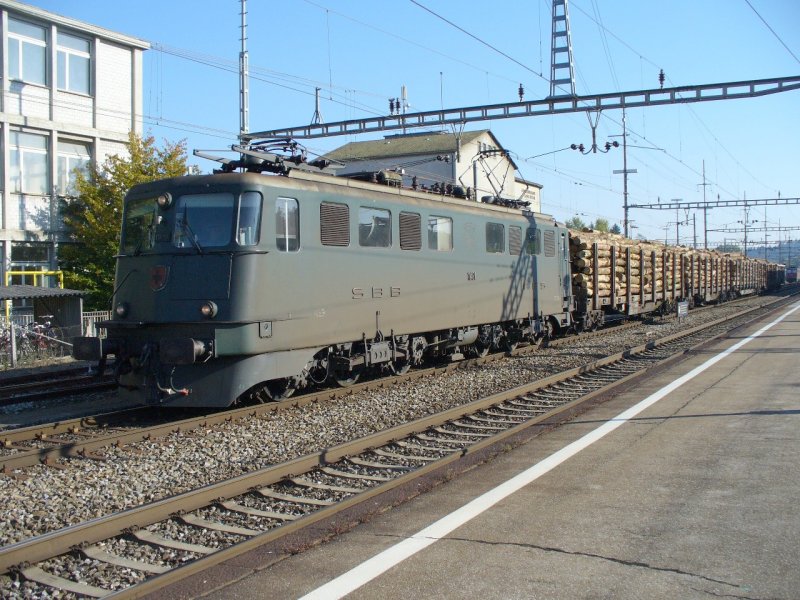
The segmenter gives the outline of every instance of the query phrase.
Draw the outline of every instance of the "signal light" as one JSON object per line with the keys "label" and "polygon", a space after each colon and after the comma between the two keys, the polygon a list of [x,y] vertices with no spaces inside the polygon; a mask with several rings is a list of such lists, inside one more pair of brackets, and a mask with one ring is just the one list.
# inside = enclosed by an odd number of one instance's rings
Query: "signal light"
{"label": "signal light", "polygon": [[203,317],[211,319],[215,317],[218,312],[218,308],[216,304],[212,301],[207,301],[200,307],[200,311]]}

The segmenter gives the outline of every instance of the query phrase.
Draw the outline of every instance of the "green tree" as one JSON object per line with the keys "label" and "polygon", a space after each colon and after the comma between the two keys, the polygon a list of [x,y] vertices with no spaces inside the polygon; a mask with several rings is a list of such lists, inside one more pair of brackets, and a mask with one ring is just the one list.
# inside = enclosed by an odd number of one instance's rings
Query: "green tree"
{"label": "green tree", "polygon": [[77,197],[68,201],[63,209],[64,222],[71,244],[61,244],[59,251],[59,263],[65,274],[65,287],[89,291],[85,304],[88,310],[107,310],[113,291],[115,260],[119,245],[123,199],[129,188],[140,183],[183,175],[186,171],[186,156],[185,141],[174,143],[165,142],[162,148],[157,147],[153,136],[142,137],[131,131],[127,145],[128,156],[112,155],[101,165],[90,165],[85,172],[76,171],[76,184]]}
{"label": "green tree", "polygon": [[615,223],[610,229],[610,233],[616,234],[620,234],[623,232],[622,231],[619,225]]}
{"label": "green tree", "polygon": [[599,218],[592,224],[592,228],[598,231],[603,232],[609,232],[609,223],[607,219]]}
{"label": "green tree", "polygon": [[583,230],[586,226],[582,219],[577,216],[575,216],[565,222],[566,227],[570,229],[577,230]]}

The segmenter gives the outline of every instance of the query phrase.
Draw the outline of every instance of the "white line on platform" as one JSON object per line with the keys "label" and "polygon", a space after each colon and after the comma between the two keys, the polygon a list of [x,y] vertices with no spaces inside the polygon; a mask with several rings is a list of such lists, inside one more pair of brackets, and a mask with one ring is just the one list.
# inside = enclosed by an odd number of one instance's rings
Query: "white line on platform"
{"label": "white line on platform", "polygon": [[611,432],[735,351],[764,333],[800,308],[800,303],[772,322],[707,361],[579,439],[571,443],[528,469],[489,491],[410,537],[398,543],[302,597],[301,600],[329,600],[342,598],[423,549],[444,537],[523,487],[534,481]]}

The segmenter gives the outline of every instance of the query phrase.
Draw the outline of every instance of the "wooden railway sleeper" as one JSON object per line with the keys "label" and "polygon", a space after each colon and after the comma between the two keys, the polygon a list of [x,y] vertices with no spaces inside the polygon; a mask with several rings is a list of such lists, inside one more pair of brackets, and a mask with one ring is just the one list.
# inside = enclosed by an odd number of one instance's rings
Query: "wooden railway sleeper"
{"label": "wooden railway sleeper", "polygon": [[416,455],[407,455],[390,452],[379,448],[372,450],[376,455],[399,460],[408,460],[426,462],[433,462],[439,460],[439,457],[424,456]]}
{"label": "wooden railway sleeper", "polygon": [[434,428],[434,431],[455,437],[490,437],[495,434],[489,433],[483,433],[479,430],[498,430],[498,428],[484,427],[477,427],[466,424],[461,424],[452,421],[447,424],[448,426],[471,430],[463,432],[450,430],[439,427]]}
{"label": "wooden railway sleeper", "polygon": [[171,569],[166,566],[153,564],[127,558],[107,552],[97,545],[89,545],[91,546],[82,547],[77,550],[88,558],[125,568],[155,574],[165,573]]}
{"label": "wooden railway sleeper", "polygon": [[366,475],[344,471],[331,467],[321,467],[319,470],[329,475],[346,479],[351,479],[369,481],[383,482],[392,480],[392,478],[378,475]]}
{"label": "wooden railway sleeper", "polygon": [[292,495],[288,494],[284,494],[276,492],[269,488],[262,488],[255,491],[264,497],[292,503],[323,507],[332,505],[336,503],[335,501],[318,499]]}
{"label": "wooden railway sleeper", "polygon": [[[404,465],[392,464],[369,461],[356,457],[352,457],[347,460],[353,464],[359,466],[377,469],[383,469],[408,472],[414,468]],[[404,459],[411,458],[400,455],[393,455]],[[390,457],[387,453],[382,453],[381,456]],[[377,454],[376,450],[371,451]]]}
{"label": "wooden railway sleeper", "polygon": [[19,574],[27,580],[46,586],[84,596],[95,598],[102,598],[112,593],[112,590],[105,589],[75,581],[51,574],[38,567],[32,566],[20,570]]}
{"label": "wooden railway sleeper", "polygon": [[232,500],[227,500],[218,502],[219,505],[229,511],[247,515],[268,518],[281,521],[292,521],[298,519],[297,515],[293,515],[274,511],[268,511],[257,509],[243,505]]}
{"label": "wooden railway sleeper", "polygon": [[261,531],[251,529],[208,520],[198,516],[189,514],[177,515],[176,518],[186,524],[206,529],[227,533],[249,537],[260,534]]}
{"label": "wooden railway sleeper", "polygon": [[463,449],[464,445],[464,440],[454,439],[460,436],[466,436],[469,434],[455,432],[451,432],[444,430],[446,431],[436,431],[449,436],[450,439],[437,437],[426,434],[417,434],[415,438],[425,441],[430,441],[455,446],[459,450]]}
{"label": "wooden railway sleeper", "polygon": [[361,493],[363,489],[340,486],[335,486],[322,483],[318,483],[301,477],[293,478],[290,481],[298,486],[325,491],[337,492],[351,494],[356,494]]}
{"label": "wooden railway sleeper", "polygon": [[498,430],[505,430],[509,426],[519,422],[520,421],[513,421],[508,418],[500,419],[492,417],[497,416],[505,416],[503,415],[489,415],[485,410],[473,415],[469,415],[462,417],[478,423],[485,423],[498,425],[501,426],[495,429]]}
{"label": "wooden railway sleeper", "polygon": [[[394,442],[398,446],[414,450],[419,450],[425,452],[451,454],[453,450],[445,447],[429,446],[403,440],[398,440]],[[438,441],[438,438],[431,438],[423,439],[420,434],[408,439],[411,439],[417,438],[423,441]],[[453,443],[447,440],[446,444],[451,444]]]}
{"label": "wooden railway sleeper", "polygon": [[131,536],[138,540],[153,546],[161,547],[207,555],[212,554],[218,549],[196,544],[182,542],[166,538],[148,530],[143,529],[130,532]]}

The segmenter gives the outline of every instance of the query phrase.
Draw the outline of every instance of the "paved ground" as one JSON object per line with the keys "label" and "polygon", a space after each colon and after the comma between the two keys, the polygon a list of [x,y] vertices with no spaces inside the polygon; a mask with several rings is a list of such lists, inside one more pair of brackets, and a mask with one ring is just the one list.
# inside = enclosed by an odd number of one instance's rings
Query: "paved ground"
{"label": "paved ground", "polygon": [[[798,311],[566,461],[445,536],[353,591],[350,598],[712,598],[800,598],[800,370],[800,315]],[[207,599],[296,598],[306,594],[402,541],[592,431],[739,340],[734,338],[720,343],[573,421],[369,522],[327,544],[258,571],[245,561],[228,567],[242,577],[234,584],[206,581]],[[741,332],[742,339],[760,327],[755,326]],[[334,597],[327,590],[319,597]]]}

